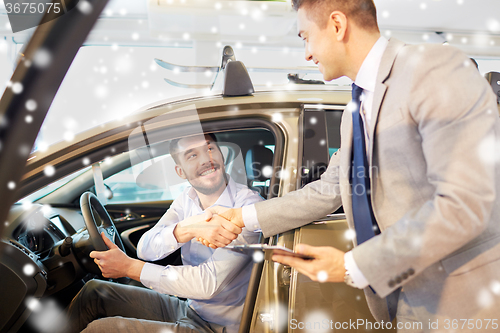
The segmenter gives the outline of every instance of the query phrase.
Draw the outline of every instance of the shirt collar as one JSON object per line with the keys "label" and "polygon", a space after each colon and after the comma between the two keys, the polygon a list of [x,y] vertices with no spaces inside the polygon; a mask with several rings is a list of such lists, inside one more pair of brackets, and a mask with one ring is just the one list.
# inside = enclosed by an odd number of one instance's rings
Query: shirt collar
{"label": "shirt collar", "polygon": [[[235,196],[237,191],[236,184],[228,174],[227,174],[228,183],[226,187],[215,203],[210,207],[217,206],[221,206],[230,208],[234,206],[234,202]],[[192,186],[188,189],[187,195],[195,204],[199,206],[199,201],[197,193]]]}
{"label": "shirt collar", "polygon": [[374,45],[367,56],[363,62],[357,75],[355,80],[355,84],[360,87],[371,92],[374,92],[378,71],[382,58],[384,52],[388,44],[388,40],[385,37],[381,36]]}

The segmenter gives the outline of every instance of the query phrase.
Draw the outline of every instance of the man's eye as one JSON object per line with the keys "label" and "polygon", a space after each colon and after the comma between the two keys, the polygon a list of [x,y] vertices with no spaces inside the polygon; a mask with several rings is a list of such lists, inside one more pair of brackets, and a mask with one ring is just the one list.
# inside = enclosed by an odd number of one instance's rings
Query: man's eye
{"label": "man's eye", "polygon": [[196,154],[192,154],[188,156],[188,160],[189,160],[196,157]]}

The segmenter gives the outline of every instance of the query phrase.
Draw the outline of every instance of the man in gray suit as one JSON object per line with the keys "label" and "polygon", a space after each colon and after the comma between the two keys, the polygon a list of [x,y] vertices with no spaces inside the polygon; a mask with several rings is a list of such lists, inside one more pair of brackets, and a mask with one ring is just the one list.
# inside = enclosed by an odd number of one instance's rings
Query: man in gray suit
{"label": "man in gray suit", "polygon": [[329,166],[321,179],[285,196],[238,209],[213,209],[216,213],[240,226],[252,230],[260,229],[266,237],[301,226],[332,212],[343,205],[349,225],[356,233],[355,249],[346,253],[332,247],[297,246],[295,250],[316,257],[311,261],[275,256],[274,260],[293,267],[314,280],[326,276],[329,282],[346,282],[351,286],[364,289],[371,310],[377,320],[392,320],[397,311],[398,328],[420,327],[406,324],[421,323],[422,330],[460,331],[495,330],[499,327],[500,313],[500,172],[498,147],[500,136],[500,124],[494,93],[465,54],[447,45],[407,45],[395,39],[387,40],[381,36],[377,24],[375,6],[371,0],[292,0],[298,15],[299,36],[305,41],[306,59],[317,63],[326,81],[346,75],[353,80],[353,100],[342,117],[340,150],[332,156]]}

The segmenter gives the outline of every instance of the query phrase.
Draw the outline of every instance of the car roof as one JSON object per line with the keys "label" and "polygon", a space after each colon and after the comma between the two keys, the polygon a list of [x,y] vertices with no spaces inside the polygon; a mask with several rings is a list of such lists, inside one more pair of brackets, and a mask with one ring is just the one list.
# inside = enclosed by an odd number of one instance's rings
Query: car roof
{"label": "car roof", "polygon": [[124,126],[130,127],[153,118],[167,113],[184,112],[188,110],[209,108],[220,107],[241,106],[247,104],[259,104],[269,107],[271,103],[277,105],[285,103],[308,104],[345,105],[351,100],[351,87],[328,85],[288,85],[284,87],[270,88],[264,91],[257,91],[253,95],[233,97],[224,97],[219,93],[200,94],[163,100],[144,106],[129,116],[97,126],[76,135],[72,141],[61,141],[52,145],[45,151],[35,151],[30,154],[27,166],[31,165],[59,151],[71,146],[77,145],[106,132],[111,132]]}

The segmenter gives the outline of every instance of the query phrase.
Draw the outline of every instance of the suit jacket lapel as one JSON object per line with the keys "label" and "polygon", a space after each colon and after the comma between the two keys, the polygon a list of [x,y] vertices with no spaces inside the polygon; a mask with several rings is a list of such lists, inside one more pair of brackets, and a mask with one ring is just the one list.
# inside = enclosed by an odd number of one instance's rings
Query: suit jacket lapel
{"label": "suit jacket lapel", "polygon": [[376,139],[374,136],[375,131],[381,106],[388,86],[384,83],[390,75],[394,62],[398,53],[405,44],[397,39],[391,38],[383,55],[378,72],[377,77],[374,94],[372,110],[372,116],[371,125],[369,128],[370,145],[369,150],[369,165],[372,166],[372,162],[374,142]]}

